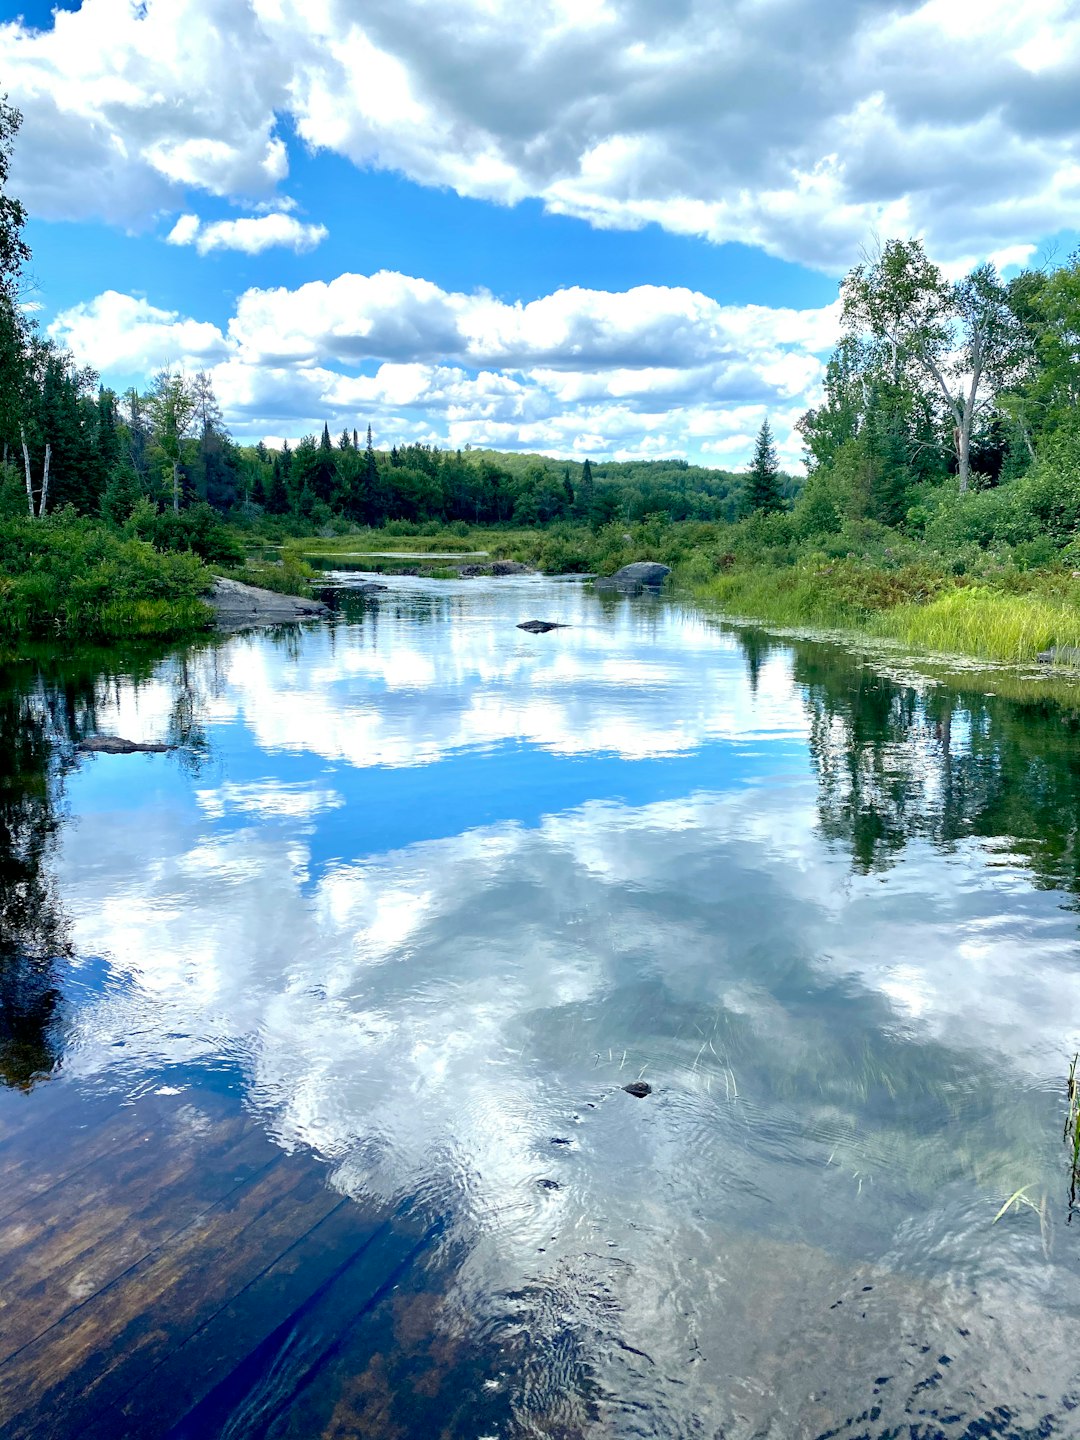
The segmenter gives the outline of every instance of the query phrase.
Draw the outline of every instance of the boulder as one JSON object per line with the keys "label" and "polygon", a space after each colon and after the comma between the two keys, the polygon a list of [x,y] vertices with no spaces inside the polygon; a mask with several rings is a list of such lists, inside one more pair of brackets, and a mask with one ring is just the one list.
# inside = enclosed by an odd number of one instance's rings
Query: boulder
{"label": "boulder", "polygon": [[229,632],[255,627],[270,626],[322,618],[329,613],[327,605],[319,600],[281,594],[222,577],[215,577],[213,587],[207,599],[215,613],[217,629]]}
{"label": "boulder", "polygon": [[99,735],[87,738],[80,742],[77,748],[81,751],[92,753],[115,754],[154,753],[164,753],[175,747],[159,742],[144,743],[131,741],[120,737]]}
{"label": "boulder", "polygon": [[641,1081],[635,1081],[623,1087],[624,1091],[633,1097],[641,1099],[646,1097],[652,1093],[652,1088],[647,1082]]}
{"label": "boulder", "polygon": [[516,627],[531,634],[544,634],[559,628],[567,628],[556,622],[550,622],[539,620],[533,620],[525,622],[521,622]]}
{"label": "boulder", "polygon": [[497,560],[491,564],[491,574],[497,577],[528,574],[534,573],[530,567],[522,563],[511,560]]}
{"label": "boulder", "polygon": [[669,567],[657,562],[642,561],[632,563],[621,568],[611,578],[620,582],[637,583],[646,586],[660,586],[671,572]]}

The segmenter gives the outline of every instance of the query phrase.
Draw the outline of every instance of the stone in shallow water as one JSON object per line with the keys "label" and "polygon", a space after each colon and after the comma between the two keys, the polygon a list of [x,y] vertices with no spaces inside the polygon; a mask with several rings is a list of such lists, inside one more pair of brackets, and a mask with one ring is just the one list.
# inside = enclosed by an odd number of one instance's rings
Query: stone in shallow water
{"label": "stone in shallow water", "polygon": [[565,627],[556,622],[550,622],[538,620],[533,620],[519,623],[517,627],[529,633],[536,634],[543,634],[556,629]]}
{"label": "stone in shallow water", "polygon": [[94,736],[81,741],[77,748],[83,752],[113,754],[154,753],[164,753],[175,747],[159,742],[148,743],[134,742],[117,736]]}
{"label": "stone in shallow water", "polygon": [[637,1098],[644,1098],[652,1093],[652,1088],[648,1083],[641,1081],[635,1081],[623,1087],[625,1092]]}

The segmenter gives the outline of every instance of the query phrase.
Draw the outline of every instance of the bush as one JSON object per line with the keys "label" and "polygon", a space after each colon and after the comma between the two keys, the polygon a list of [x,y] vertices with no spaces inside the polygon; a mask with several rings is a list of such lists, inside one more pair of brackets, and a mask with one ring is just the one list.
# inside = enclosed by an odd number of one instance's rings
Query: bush
{"label": "bush", "polygon": [[210,613],[200,598],[209,587],[212,577],[193,554],[161,554],[143,539],[118,535],[101,523],[80,517],[69,509],[35,521],[26,516],[0,519],[0,631],[12,636],[20,634],[108,639],[133,634],[171,636],[207,626]]}

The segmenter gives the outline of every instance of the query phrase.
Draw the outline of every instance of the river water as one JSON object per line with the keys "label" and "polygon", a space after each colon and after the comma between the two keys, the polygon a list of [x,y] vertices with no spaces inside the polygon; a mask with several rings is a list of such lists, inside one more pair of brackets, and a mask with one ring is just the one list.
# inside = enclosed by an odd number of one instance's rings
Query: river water
{"label": "river water", "polygon": [[[0,1241],[16,1288],[0,1301],[0,1348],[13,1379],[0,1408],[15,1435],[115,1434],[450,1437],[1022,1437],[1080,1435],[1080,1219],[1071,1224],[1065,1080],[1080,1037],[1080,708],[1002,675],[923,678],[824,642],[770,638],[667,599],[597,596],[579,582],[520,578],[447,582],[394,578],[385,594],[345,598],[331,623],[157,653],[32,657],[6,668],[0,702],[0,1069],[0,1166],[35,1176]],[[218,1252],[197,1232],[125,1331],[110,1319],[147,1261],[134,1243],[104,1279],[56,1250],[67,1222],[34,1226],[39,1195],[75,1195],[82,1170],[69,1158],[120,1117],[143,1126],[138,1167],[116,1140],[78,1214],[160,1194],[179,1139],[235,1124],[307,1176],[306,1204],[327,1196],[403,1240],[391,1266],[365,1279],[329,1234],[285,1268],[299,1298],[271,1322],[253,1302],[212,1357],[199,1304],[226,1263],[243,1268],[246,1230]],[[176,744],[167,755],[87,756],[74,744],[94,732]],[[191,1397],[169,1411],[160,1367],[183,1345]],[[544,636],[515,628],[531,617],[566,625]],[[145,1335],[168,1338],[137,1370]],[[294,1203],[273,1211],[287,1239]]]}

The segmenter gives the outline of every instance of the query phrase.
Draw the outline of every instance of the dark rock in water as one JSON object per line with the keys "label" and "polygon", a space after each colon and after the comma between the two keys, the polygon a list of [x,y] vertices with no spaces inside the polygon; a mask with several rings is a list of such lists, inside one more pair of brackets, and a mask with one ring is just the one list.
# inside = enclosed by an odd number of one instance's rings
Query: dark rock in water
{"label": "dark rock in water", "polygon": [[508,560],[499,560],[489,563],[470,563],[459,567],[459,575],[464,578],[489,577],[502,577],[535,573],[530,567],[519,562]]}
{"label": "dark rock in water", "polygon": [[211,593],[207,598],[216,615],[217,628],[229,632],[256,627],[269,626],[321,618],[329,614],[327,605],[318,600],[286,595],[252,586],[223,577],[215,577]]}
{"label": "dark rock in water", "polygon": [[150,753],[165,753],[175,747],[162,743],[147,743],[135,742],[115,736],[94,736],[81,741],[77,748],[82,751],[92,753],[117,754]]}
{"label": "dark rock in water", "polygon": [[625,1092],[636,1098],[644,1098],[652,1093],[652,1088],[648,1083],[641,1081],[635,1081],[623,1087]]}
{"label": "dark rock in water", "polygon": [[566,628],[558,623],[538,620],[531,620],[533,621],[523,622],[518,624],[517,628],[532,634],[544,634],[559,628]]}
{"label": "dark rock in water", "polygon": [[549,1143],[553,1145],[567,1147],[571,1145],[571,1141],[569,1138],[552,1136]]}
{"label": "dark rock in water", "polygon": [[1080,647],[1068,646],[1055,646],[1037,655],[1037,662],[1045,664],[1052,664],[1080,668]]}
{"label": "dark rock in water", "polygon": [[643,594],[645,588],[640,582],[619,580],[615,577],[601,577],[593,581],[593,587],[595,591],[615,593],[632,596],[637,596]]}
{"label": "dark rock in water", "polygon": [[556,1191],[560,1189],[559,1183],[554,1180],[545,1178],[537,1181],[538,1188],[549,1191]]}
{"label": "dark rock in water", "polygon": [[647,586],[660,586],[671,572],[669,567],[657,562],[642,561],[632,563],[619,569],[611,578],[624,583],[635,583]]}

